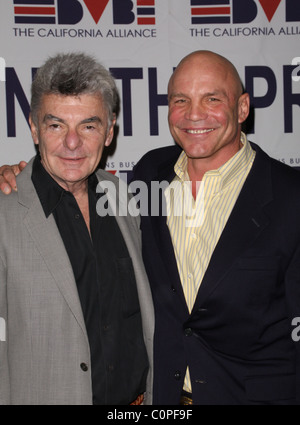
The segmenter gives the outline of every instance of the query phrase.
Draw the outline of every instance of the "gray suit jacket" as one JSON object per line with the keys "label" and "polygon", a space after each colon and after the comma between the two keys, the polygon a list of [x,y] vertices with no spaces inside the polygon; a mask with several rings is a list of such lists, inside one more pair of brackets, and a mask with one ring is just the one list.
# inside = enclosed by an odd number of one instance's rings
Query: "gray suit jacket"
{"label": "gray suit jacket", "polygon": [[[32,159],[27,167],[17,178],[18,192],[8,196],[0,194],[0,316],[2,325],[0,335],[0,404],[92,404],[92,392],[89,344],[80,302],[70,262],[53,216],[46,218],[31,179]],[[119,214],[116,218],[133,262],[142,314],[144,337],[150,364],[145,404],[152,404],[153,344],[154,316],[150,289],[141,256],[139,218]],[[111,181],[116,185],[118,199],[118,178],[100,169],[97,173],[98,181]],[[125,191],[120,191],[120,208],[126,207],[127,200]],[[116,199],[108,199],[114,204]],[[83,364],[89,366],[87,371]]]}

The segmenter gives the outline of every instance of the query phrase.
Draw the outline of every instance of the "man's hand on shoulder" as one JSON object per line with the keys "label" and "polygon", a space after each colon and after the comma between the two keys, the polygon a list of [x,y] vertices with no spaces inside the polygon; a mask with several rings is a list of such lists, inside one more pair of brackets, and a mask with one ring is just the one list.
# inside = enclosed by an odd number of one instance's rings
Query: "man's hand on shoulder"
{"label": "man's hand on shoulder", "polygon": [[4,165],[0,167],[0,189],[3,193],[8,195],[13,191],[11,190],[17,191],[16,180],[16,176],[24,169],[27,164],[25,161],[21,161],[19,164],[11,165]]}

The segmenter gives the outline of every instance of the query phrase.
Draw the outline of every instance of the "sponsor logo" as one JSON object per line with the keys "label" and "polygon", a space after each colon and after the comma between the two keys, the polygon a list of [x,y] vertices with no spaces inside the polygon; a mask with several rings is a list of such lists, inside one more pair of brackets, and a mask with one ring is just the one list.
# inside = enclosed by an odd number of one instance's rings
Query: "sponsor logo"
{"label": "sponsor logo", "polygon": [[14,0],[14,5],[15,23],[20,24],[44,23],[51,24],[55,24],[56,20],[56,9],[54,0],[37,0]]}
{"label": "sponsor logo", "polygon": [[67,25],[77,25],[87,13],[88,13],[96,24],[100,21],[104,12],[109,4],[112,8],[112,14],[113,20],[112,24],[117,25],[129,25],[135,23],[138,25],[156,25],[155,8],[155,0],[136,0],[135,2],[131,0],[38,0],[13,0],[15,24],[40,24]]}
{"label": "sponsor logo", "polygon": [[130,182],[132,180],[133,176],[133,172],[132,170],[136,162],[132,161],[110,161],[106,163],[106,165],[105,169],[110,173],[117,176],[118,177],[122,180],[126,182]]}
{"label": "sponsor logo", "polygon": [[192,18],[192,24],[203,24],[230,23],[231,9],[230,1],[228,0],[211,1],[203,0],[191,0],[191,4],[192,8],[191,10]]}
{"label": "sponsor logo", "polygon": [[[275,36],[300,35],[300,27],[295,25],[288,25],[282,26],[283,23],[300,22],[300,3],[296,0],[194,0],[190,0],[191,12],[191,22],[193,26],[190,31],[192,37],[236,37]],[[264,26],[257,26],[258,20]],[[276,16],[277,26],[273,25]],[[279,18],[281,27],[278,25]]]}
{"label": "sponsor logo", "polygon": [[300,5],[298,1],[294,0],[211,0],[191,0],[192,25],[203,24],[219,24],[217,23],[228,24],[232,23],[235,24],[250,23],[254,21],[261,12],[264,13],[268,21],[271,22],[278,9],[281,4],[285,3],[286,22],[296,22],[300,21]]}

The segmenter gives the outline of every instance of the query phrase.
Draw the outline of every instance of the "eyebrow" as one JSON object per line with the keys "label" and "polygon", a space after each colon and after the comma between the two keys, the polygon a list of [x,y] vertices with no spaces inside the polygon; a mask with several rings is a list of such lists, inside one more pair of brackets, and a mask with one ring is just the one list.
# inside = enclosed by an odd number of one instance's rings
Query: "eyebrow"
{"label": "eyebrow", "polygon": [[[215,91],[208,92],[203,94],[203,96],[214,96],[218,95],[219,96],[221,95],[226,96],[226,92],[223,90],[213,90]],[[169,97],[171,98],[174,97],[189,97],[189,95],[184,93],[178,92],[180,93],[171,93]]]}
{"label": "eyebrow", "polygon": [[[208,92],[204,93],[203,96],[204,97],[217,96],[221,96],[228,97],[225,91],[221,90],[214,90],[216,91]],[[189,96],[189,95],[179,92],[180,93],[176,93],[170,94],[169,99],[181,97],[185,97],[188,98]]]}
{"label": "eyebrow", "polygon": [[167,97],[170,99],[171,99],[175,97],[189,97],[183,93],[172,93]]}
{"label": "eyebrow", "polygon": [[207,97],[214,96],[222,96],[227,98],[228,97],[226,92],[223,90],[216,90],[212,92],[209,92],[205,93],[206,98]]}
{"label": "eyebrow", "polygon": [[102,124],[102,120],[99,118],[101,117],[95,116],[88,118],[80,122],[83,124],[87,124],[90,123],[97,122],[101,124]]}
{"label": "eyebrow", "polygon": [[[81,124],[86,124],[96,122],[102,124],[102,121],[99,116],[95,116],[84,119],[79,123]],[[50,121],[48,120],[56,121],[61,123],[65,123],[65,120],[62,119],[51,114],[46,114],[44,117],[43,122]]]}

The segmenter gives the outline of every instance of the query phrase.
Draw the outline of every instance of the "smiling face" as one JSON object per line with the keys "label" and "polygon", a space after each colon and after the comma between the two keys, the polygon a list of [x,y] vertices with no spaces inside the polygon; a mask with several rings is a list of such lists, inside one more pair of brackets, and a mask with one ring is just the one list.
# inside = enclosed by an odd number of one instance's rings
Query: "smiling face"
{"label": "smiling face", "polygon": [[113,136],[114,121],[108,129],[108,115],[100,96],[86,94],[78,96],[69,96],[50,94],[43,97],[38,114],[38,124],[33,123],[30,119],[32,135],[35,144],[39,145],[39,149],[43,166],[56,182],[65,189],[73,192],[79,187],[86,185],[87,178],[94,172],[100,161],[104,147],[111,143]]}
{"label": "smiling face", "polygon": [[189,162],[194,162],[198,160],[205,164],[207,169],[217,169],[228,160],[239,150],[240,144],[241,123],[247,118],[249,111],[249,96],[242,93],[242,87],[238,75],[230,63],[220,56],[207,52],[196,52],[183,60],[178,66],[170,80],[168,93],[169,101],[169,127],[174,140],[183,148],[189,158]]}

